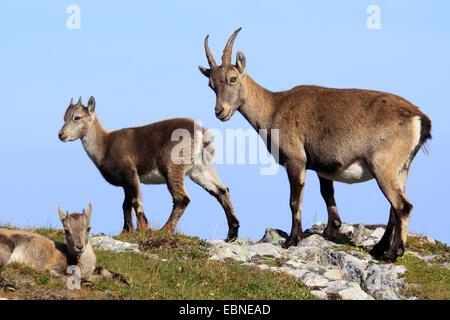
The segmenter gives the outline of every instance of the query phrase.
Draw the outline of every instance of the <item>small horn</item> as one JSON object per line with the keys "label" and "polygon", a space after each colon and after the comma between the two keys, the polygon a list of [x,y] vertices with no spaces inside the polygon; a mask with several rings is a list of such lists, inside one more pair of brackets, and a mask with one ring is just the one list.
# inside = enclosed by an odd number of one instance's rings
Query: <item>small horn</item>
{"label": "small horn", "polygon": [[223,51],[222,60],[222,65],[230,65],[231,63],[231,57],[233,44],[236,37],[242,28],[241,27],[235,31],[231,36],[228,41]]}
{"label": "small horn", "polygon": [[74,105],[73,104],[73,96],[70,101],[70,106]]}
{"label": "small horn", "polygon": [[78,102],[77,101],[77,105],[80,105],[81,107],[82,103],[82,99],[80,95]]}
{"label": "small horn", "polygon": [[211,53],[208,44],[208,40],[209,36],[208,34],[205,38],[204,42],[205,50],[208,62],[211,69],[216,69],[217,67],[216,63]]}

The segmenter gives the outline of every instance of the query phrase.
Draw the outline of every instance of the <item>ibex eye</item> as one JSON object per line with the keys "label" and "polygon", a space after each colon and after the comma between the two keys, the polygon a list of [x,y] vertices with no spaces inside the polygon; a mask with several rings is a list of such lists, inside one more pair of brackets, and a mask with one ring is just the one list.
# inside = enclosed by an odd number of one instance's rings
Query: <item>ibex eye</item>
{"label": "ibex eye", "polygon": [[75,122],[76,121],[78,121],[82,118],[79,116],[78,116],[74,117]]}
{"label": "ibex eye", "polygon": [[237,80],[237,78],[235,77],[231,77],[230,80],[231,83],[235,83]]}

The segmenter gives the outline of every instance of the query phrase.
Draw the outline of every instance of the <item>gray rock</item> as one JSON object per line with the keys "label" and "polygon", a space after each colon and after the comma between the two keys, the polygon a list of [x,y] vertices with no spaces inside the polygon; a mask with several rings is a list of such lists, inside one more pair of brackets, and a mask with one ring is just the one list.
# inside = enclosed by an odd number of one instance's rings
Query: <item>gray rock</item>
{"label": "gray rock", "polygon": [[346,300],[373,300],[373,298],[361,289],[358,283],[344,281],[334,281],[329,283],[328,287],[323,290],[327,293],[333,293],[338,295],[341,299]]}
{"label": "gray rock", "polygon": [[233,244],[238,245],[252,245],[258,242],[255,241],[247,238],[240,238],[236,239],[233,243]]}
{"label": "gray rock", "polygon": [[312,272],[307,272],[302,275],[300,279],[305,285],[306,285],[310,287],[320,287],[327,286],[327,285],[330,281],[330,280],[316,273]]}
{"label": "gray rock", "polygon": [[[326,240],[321,235],[327,224],[322,222],[316,224],[304,232],[311,235],[301,241],[295,246],[285,249],[280,246],[288,235],[281,230],[267,229],[262,239],[257,244],[248,239],[228,244],[222,241],[211,241],[211,259],[223,260],[229,258],[237,260],[249,265],[255,265],[262,269],[286,273],[292,275],[311,288],[313,294],[321,299],[329,299],[328,295],[336,295],[345,300],[383,299],[388,300],[407,299],[399,294],[405,285],[405,279],[400,276],[407,268],[398,265],[381,263],[363,251],[353,250],[346,246]],[[371,246],[378,242],[385,232],[384,228],[370,229],[361,224],[342,224],[340,231],[349,237],[349,239],[358,245]],[[448,258],[437,255],[423,256],[413,253],[422,260],[432,262],[436,264],[435,260],[440,260],[448,265]],[[285,261],[280,268],[267,263],[281,257]]]}
{"label": "gray rock", "polygon": [[352,237],[354,233],[354,228],[352,224],[347,224],[343,223],[339,231],[340,231],[340,233],[344,234],[350,237]]}
{"label": "gray rock", "polygon": [[378,242],[381,239],[385,232],[385,229],[381,227],[379,227],[375,229],[370,235],[370,237],[376,239]]}
{"label": "gray rock", "polygon": [[309,234],[322,234],[324,230],[325,229],[327,224],[323,222],[319,222],[315,224],[310,228],[305,230],[304,233]]}
{"label": "gray rock", "polygon": [[160,259],[158,255],[156,254],[152,254],[144,253],[145,256],[151,259],[159,260]]}
{"label": "gray rock", "polygon": [[322,275],[325,277],[331,280],[342,280],[344,276],[344,272],[342,270],[338,269],[329,269]]}
{"label": "gray rock", "polygon": [[298,242],[297,247],[303,248],[308,247],[317,247],[323,249],[331,247],[336,247],[338,246],[334,243],[330,241],[326,240],[321,236],[318,234],[314,234],[310,236],[309,236]]}
{"label": "gray rock", "polygon": [[353,233],[349,235],[353,242],[358,245],[359,244],[364,241],[364,240],[368,233],[368,231],[363,224],[358,224],[353,226]]}
{"label": "gray rock", "polygon": [[365,287],[368,293],[378,299],[398,300],[403,298],[397,293],[404,285],[405,278],[399,278],[399,274],[400,275],[406,272],[406,267],[392,264],[371,264],[367,269],[367,276],[364,282]]}
{"label": "gray rock", "polygon": [[311,290],[310,293],[316,297],[323,300],[326,300],[328,297],[327,293],[325,291],[315,290]]}
{"label": "gray rock", "polygon": [[256,255],[261,257],[265,257],[280,258],[282,249],[278,246],[274,245],[270,243],[258,243],[247,247],[251,255],[255,256]]}
{"label": "gray rock", "polygon": [[99,236],[95,235],[90,237],[90,242],[100,250],[104,250],[116,252],[135,252],[139,253],[140,252],[138,244],[129,243],[116,240],[109,236],[103,235]]}
{"label": "gray rock", "polygon": [[366,272],[367,262],[359,259],[346,252],[342,251],[337,251],[328,249],[324,250],[320,258],[319,262],[324,265],[332,265],[337,267],[343,271],[345,279],[359,283],[361,283],[366,277]]}
{"label": "gray rock", "polygon": [[233,259],[239,261],[246,262],[252,258],[248,256],[248,250],[243,245],[242,247],[238,245],[228,244],[224,242],[219,242],[217,245],[213,246],[210,252],[210,260],[217,260],[222,261],[228,258]]}
{"label": "gray rock", "polygon": [[281,230],[277,229],[267,228],[263,237],[259,242],[266,243],[268,243],[276,245],[281,245],[285,242],[289,235],[285,232]]}
{"label": "gray rock", "polygon": [[344,300],[374,300],[374,298],[369,295],[365,292],[356,284],[353,285],[348,287],[336,293]]}

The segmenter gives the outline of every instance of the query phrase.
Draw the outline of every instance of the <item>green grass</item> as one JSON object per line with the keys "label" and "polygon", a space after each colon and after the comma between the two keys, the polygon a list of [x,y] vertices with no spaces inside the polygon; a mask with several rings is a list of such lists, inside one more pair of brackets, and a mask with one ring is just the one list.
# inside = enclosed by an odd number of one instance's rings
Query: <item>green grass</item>
{"label": "green grass", "polygon": [[430,265],[411,254],[408,253],[398,260],[397,264],[403,265],[407,268],[407,272],[403,276],[406,278],[407,284],[402,293],[407,296],[414,296],[421,300],[450,300],[450,270],[437,266]]}
{"label": "green grass", "polygon": [[[293,277],[283,273],[277,273],[251,266],[243,266],[232,260],[224,262],[208,260],[210,248],[207,242],[196,237],[190,237],[179,233],[169,234],[154,230],[115,237],[116,239],[139,244],[140,250],[148,254],[157,254],[163,261],[150,258],[142,254],[132,253],[114,253],[107,251],[96,251],[97,259],[97,266],[103,266],[114,272],[122,274],[130,284],[130,287],[112,280],[103,279],[94,282],[94,287],[77,290],[67,290],[64,280],[19,264],[8,265],[3,272],[4,277],[15,281],[19,288],[17,292],[9,293],[0,291],[1,295],[9,298],[28,299],[314,299],[307,287]],[[450,270],[424,262],[408,252],[407,253],[395,263],[404,266],[408,269],[404,276],[407,284],[402,293],[406,296],[413,296],[423,300],[434,299],[450,299]],[[441,254],[440,262],[448,261],[450,254],[449,246],[439,242],[433,243],[427,242],[418,237],[408,237],[407,248],[422,255]],[[64,241],[63,231],[50,228],[34,228],[29,230],[45,236],[53,240]],[[356,247],[347,241],[343,241],[343,250],[355,250],[367,253],[369,248]],[[269,265],[278,266],[284,262],[279,259],[264,261]]]}
{"label": "green grass", "polygon": [[[402,258],[398,259],[397,264],[403,265],[408,269],[404,276],[407,282],[407,285],[402,293],[407,296],[414,296],[422,300],[450,300],[450,270],[436,265],[430,264],[418,258],[410,253],[406,253]],[[431,243],[423,240],[419,237],[413,237],[409,236],[407,240],[406,248],[423,255],[439,254],[441,256],[433,262],[448,262],[450,257],[450,248],[445,244],[438,241]]]}
{"label": "green grass", "polygon": [[[122,274],[131,285],[121,284],[113,280],[103,279],[95,281],[93,288],[84,288],[80,290],[69,290],[65,288],[65,280],[54,277],[45,272],[37,271],[19,264],[8,265],[3,272],[4,277],[16,282],[18,290],[13,293],[0,292],[3,297],[25,299],[315,299],[309,292],[308,288],[293,277],[282,273],[277,273],[251,266],[243,266],[233,261],[221,262],[208,260],[210,247],[207,242],[195,237],[189,237],[179,233],[169,234],[159,231],[148,231],[115,237],[119,240],[138,243],[142,252],[156,254],[167,261],[152,259],[142,254],[132,252],[126,253],[115,253],[107,251],[96,251],[97,259],[97,266],[103,266],[114,272]],[[63,241],[64,237],[62,230],[45,228],[30,229],[53,240]]]}

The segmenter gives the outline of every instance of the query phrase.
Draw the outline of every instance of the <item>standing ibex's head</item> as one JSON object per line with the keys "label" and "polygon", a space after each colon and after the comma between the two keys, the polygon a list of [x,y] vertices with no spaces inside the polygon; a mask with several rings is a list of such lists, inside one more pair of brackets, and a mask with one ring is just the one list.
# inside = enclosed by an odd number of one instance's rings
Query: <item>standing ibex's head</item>
{"label": "standing ibex's head", "polygon": [[95,100],[93,96],[91,96],[88,102],[88,106],[86,107],[82,106],[81,97],[80,97],[76,105],[73,104],[73,98],[72,98],[64,116],[64,124],[59,132],[59,139],[64,142],[69,141],[75,140],[79,138],[83,138],[86,134],[88,129],[95,120]]}
{"label": "standing ibex's head", "polygon": [[78,255],[83,253],[87,244],[89,240],[90,224],[90,219],[92,211],[92,206],[90,202],[86,211],[83,209],[82,213],[64,213],[58,205],[58,211],[65,233],[66,242],[68,251],[73,254]]}
{"label": "standing ibex's head", "polygon": [[244,103],[245,89],[243,82],[245,75],[245,71],[246,59],[244,55],[241,51],[237,51],[236,61],[236,65],[231,65],[231,59],[232,47],[235,39],[241,28],[238,28],[229,39],[223,51],[221,66],[217,66],[208,46],[208,40],[209,34],[205,39],[205,50],[210,69],[200,66],[199,67],[201,73],[209,78],[209,85],[216,94],[216,102],[215,111],[216,115],[221,121],[225,121],[229,120],[236,110]]}

